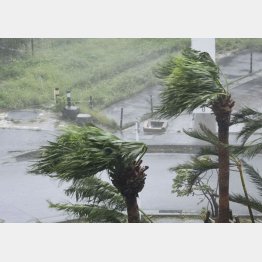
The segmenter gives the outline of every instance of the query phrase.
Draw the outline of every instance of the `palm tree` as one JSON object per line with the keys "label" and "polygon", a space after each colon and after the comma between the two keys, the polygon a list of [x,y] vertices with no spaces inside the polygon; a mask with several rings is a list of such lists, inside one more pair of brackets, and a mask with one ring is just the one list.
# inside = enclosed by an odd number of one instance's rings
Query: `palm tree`
{"label": "palm tree", "polygon": [[149,168],[146,166],[142,166],[142,158],[148,148],[143,143],[135,142],[128,142],[121,140],[117,137],[94,126],[76,127],[67,128],[64,133],[57,138],[56,142],[49,142],[48,145],[41,147],[41,154],[39,159],[32,166],[30,173],[48,175],[63,181],[71,181],[73,186],[79,185],[79,181],[95,176],[104,171],[107,172],[113,184],[123,197],[127,208],[128,220],[129,223],[136,222],[140,222],[140,216],[137,201],[138,193],[143,189],[146,176],[145,171]]}
{"label": "palm tree", "polygon": [[162,117],[170,118],[178,116],[185,111],[191,113],[195,109],[201,106],[210,107],[215,115],[218,126],[218,136],[220,143],[218,147],[219,179],[219,213],[217,222],[224,223],[229,223],[229,155],[228,146],[230,118],[234,103],[228,90],[226,83],[222,84],[220,77],[220,71],[218,67],[211,58],[209,54],[205,52],[201,52],[191,49],[185,49],[180,56],[172,58],[156,70],[156,76],[163,81],[165,87],[160,94],[161,103],[156,109],[156,114]]}

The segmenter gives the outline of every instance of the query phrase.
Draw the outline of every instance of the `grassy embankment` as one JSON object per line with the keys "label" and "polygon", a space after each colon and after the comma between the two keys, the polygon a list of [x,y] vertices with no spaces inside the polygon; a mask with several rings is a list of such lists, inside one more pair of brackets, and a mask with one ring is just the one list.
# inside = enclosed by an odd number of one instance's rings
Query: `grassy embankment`
{"label": "grassy embankment", "polygon": [[228,52],[235,52],[245,50],[251,50],[262,51],[262,39],[252,38],[216,38],[216,50],[217,54],[224,54]]}

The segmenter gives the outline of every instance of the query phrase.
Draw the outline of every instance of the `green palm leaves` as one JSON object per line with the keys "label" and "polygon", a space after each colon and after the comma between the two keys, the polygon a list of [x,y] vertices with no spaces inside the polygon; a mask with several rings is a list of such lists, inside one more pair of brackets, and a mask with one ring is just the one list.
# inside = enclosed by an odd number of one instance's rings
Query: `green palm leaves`
{"label": "green palm leaves", "polygon": [[161,105],[156,108],[156,113],[161,117],[170,117],[177,116],[184,111],[191,112],[196,108],[204,105],[209,106],[221,96],[227,96],[228,94],[219,79],[219,74],[220,72],[218,67],[211,58],[208,53],[203,53],[190,49],[185,49],[181,55],[171,59],[157,69],[155,73],[157,77],[161,79],[165,87],[160,95],[161,99]]}
{"label": "green palm leaves", "polygon": [[[247,206],[250,205],[252,209],[253,209],[257,211],[262,212],[262,204],[261,200],[253,197],[249,195],[249,199],[247,200],[248,199],[244,196],[239,194],[233,194],[230,196],[230,200],[237,203]],[[243,161],[244,170],[246,174],[248,174],[251,180],[251,181],[255,186],[259,194],[259,196],[262,196],[262,178],[259,174],[258,172],[255,168]]]}
{"label": "green palm leaves", "polygon": [[121,195],[116,188],[107,182],[102,180],[99,177],[93,176],[78,180],[67,189],[65,190],[65,194],[72,197],[75,197],[77,203],[55,203],[49,202],[51,208],[54,208],[58,210],[65,211],[73,215],[73,216],[81,219],[81,221],[90,222],[100,222],[98,223],[107,222],[118,223],[123,222],[127,222],[127,216],[124,212],[126,208],[125,200]]}
{"label": "green palm leaves", "polygon": [[242,153],[249,157],[253,157],[257,154],[262,152],[262,137],[255,134],[255,132],[262,128],[262,113],[254,110],[250,108],[245,107],[238,112],[233,114],[233,117],[231,123],[234,124],[243,124],[243,129],[239,132],[238,136],[241,140],[243,144],[243,146]]}
{"label": "green palm leaves", "polygon": [[32,167],[31,173],[42,174],[48,174],[65,181],[73,180],[74,181],[83,178],[95,175],[105,170],[111,172],[118,172],[133,165],[133,161],[139,161],[145,153],[147,149],[144,144],[136,142],[129,142],[123,141],[110,133],[105,132],[105,131],[94,126],[80,127],[74,126],[65,130],[65,133],[58,137],[56,142],[51,142],[46,146],[41,147],[41,158]]}

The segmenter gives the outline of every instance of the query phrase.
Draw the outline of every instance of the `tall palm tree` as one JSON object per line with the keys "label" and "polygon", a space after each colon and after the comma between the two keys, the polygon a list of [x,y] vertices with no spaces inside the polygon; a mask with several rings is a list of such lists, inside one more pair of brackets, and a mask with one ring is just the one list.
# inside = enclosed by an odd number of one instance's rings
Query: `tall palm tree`
{"label": "tall palm tree", "polygon": [[156,70],[156,76],[163,81],[164,88],[160,95],[161,104],[156,109],[156,113],[161,117],[169,118],[178,116],[185,111],[191,113],[195,109],[201,106],[209,107],[215,115],[218,126],[218,136],[220,143],[218,147],[219,179],[219,214],[217,222],[224,223],[229,223],[229,155],[228,146],[230,118],[234,103],[228,90],[226,82],[223,84],[220,79],[220,72],[219,68],[212,59],[209,54],[205,52],[201,52],[191,49],[185,49],[180,56],[172,58]]}
{"label": "tall palm tree", "polygon": [[123,197],[126,204],[129,223],[140,222],[140,216],[137,201],[138,193],[143,189],[146,176],[145,171],[149,168],[146,166],[142,166],[142,158],[148,148],[143,143],[135,142],[128,142],[121,140],[117,137],[99,128],[92,126],[79,127],[75,126],[67,129],[63,134],[59,136],[55,142],[49,142],[48,145],[41,147],[41,154],[39,159],[32,166],[30,173],[48,175],[63,181],[71,181],[74,187],[81,180],[95,176],[103,171],[107,172],[113,184]]}

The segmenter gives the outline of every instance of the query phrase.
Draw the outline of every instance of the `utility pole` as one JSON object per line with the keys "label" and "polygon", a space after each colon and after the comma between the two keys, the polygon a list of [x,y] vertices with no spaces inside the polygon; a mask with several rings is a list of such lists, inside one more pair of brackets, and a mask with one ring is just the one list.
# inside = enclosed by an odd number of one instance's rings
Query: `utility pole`
{"label": "utility pole", "polygon": [[89,108],[92,109],[93,109],[93,99],[91,95],[89,98]]}
{"label": "utility pole", "polygon": [[31,46],[32,56],[34,56],[34,40],[35,39],[31,38]]}
{"label": "utility pole", "polygon": [[59,88],[55,88],[54,91],[54,96],[55,104],[57,104],[57,99],[60,93]]}
{"label": "utility pole", "polygon": [[71,101],[71,91],[67,91],[67,104],[68,108],[70,108],[72,104]]}
{"label": "utility pole", "polygon": [[249,72],[251,75],[252,71],[253,57],[253,53],[251,50],[250,57],[250,68]]}
{"label": "utility pole", "polygon": [[121,108],[120,121],[120,129],[122,132],[123,124],[123,108]]}
{"label": "utility pole", "polygon": [[153,115],[153,99],[151,94],[150,97],[150,103],[151,111],[151,115]]}

